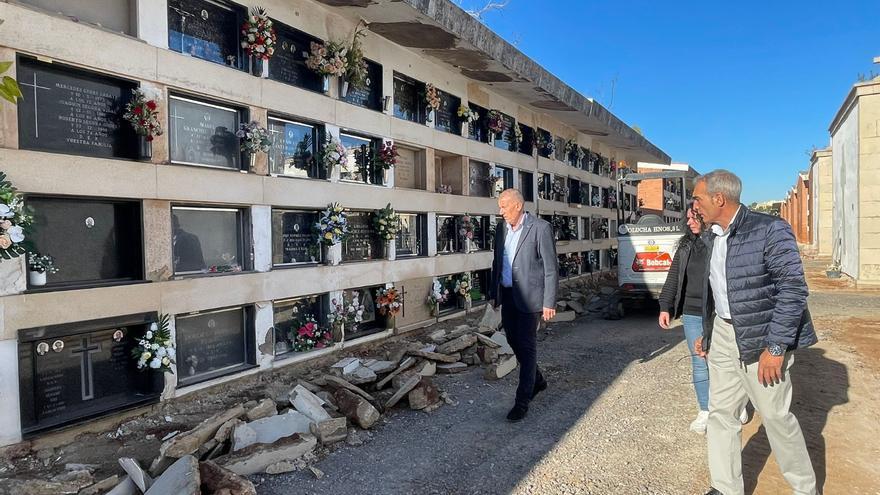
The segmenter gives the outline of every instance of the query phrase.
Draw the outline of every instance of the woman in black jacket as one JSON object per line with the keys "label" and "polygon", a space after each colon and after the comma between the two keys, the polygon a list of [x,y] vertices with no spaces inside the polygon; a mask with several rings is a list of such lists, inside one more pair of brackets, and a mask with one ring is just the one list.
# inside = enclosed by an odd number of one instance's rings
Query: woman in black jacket
{"label": "woman in black jacket", "polygon": [[687,342],[692,358],[693,383],[700,412],[690,426],[691,431],[705,434],[708,417],[709,375],[706,360],[697,356],[694,350],[694,341],[702,335],[702,304],[703,280],[707,266],[707,249],[705,243],[701,241],[700,235],[703,230],[702,222],[692,209],[688,208],[686,213],[687,219],[687,231],[678,242],[676,251],[663,288],[659,298],[660,308],[658,323],[663,329],[669,329],[671,320],[681,317]]}

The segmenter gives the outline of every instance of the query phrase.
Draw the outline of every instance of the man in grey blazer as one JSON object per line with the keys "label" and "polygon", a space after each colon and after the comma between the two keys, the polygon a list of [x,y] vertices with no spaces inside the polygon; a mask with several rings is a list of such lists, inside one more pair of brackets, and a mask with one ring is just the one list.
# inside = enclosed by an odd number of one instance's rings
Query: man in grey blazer
{"label": "man in grey blazer", "polygon": [[554,237],[550,223],[524,212],[524,200],[520,192],[514,189],[507,189],[501,193],[498,201],[500,213],[505,222],[496,225],[492,276],[489,288],[490,303],[495,307],[502,306],[502,323],[508,341],[520,365],[520,373],[515,404],[507,416],[508,421],[521,421],[527,415],[529,402],[541,391],[547,388],[547,384],[537,365],[536,346],[536,334],[541,319],[548,320],[555,316],[556,296],[558,281],[558,268]]}

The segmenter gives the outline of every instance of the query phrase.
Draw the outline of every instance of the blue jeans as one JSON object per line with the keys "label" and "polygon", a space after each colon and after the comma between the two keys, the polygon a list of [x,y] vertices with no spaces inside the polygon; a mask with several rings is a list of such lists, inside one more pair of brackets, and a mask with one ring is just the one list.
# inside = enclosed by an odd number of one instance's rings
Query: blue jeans
{"label": "blue jeans", "polygon": [[688,347],[691,355],[693,383],[698,404],[701,411],[708,411],[709,391],[709,375],[707,361],[695,354],[694,344],[696,339],[701,336],[703,331],[702,322],[702,317],[694,315],[682,315],[681,319],[683,324]]}

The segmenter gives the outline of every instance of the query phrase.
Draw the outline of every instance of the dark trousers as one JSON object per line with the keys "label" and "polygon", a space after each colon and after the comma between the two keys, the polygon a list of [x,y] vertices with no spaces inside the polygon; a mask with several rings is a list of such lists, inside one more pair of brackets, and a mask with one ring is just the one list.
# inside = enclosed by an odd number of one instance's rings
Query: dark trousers
{"label": "dark trousers", "polygon": [[542,313],[523,313],[517,309],[512,297],[512,288],[501,287],[502,323],[508,341],[519,363],[520,370],[519,381],[515,401],[517,405],[527,406],[531,400],[535,385],[546,382],[537,365],[536,344],[536,335]]}

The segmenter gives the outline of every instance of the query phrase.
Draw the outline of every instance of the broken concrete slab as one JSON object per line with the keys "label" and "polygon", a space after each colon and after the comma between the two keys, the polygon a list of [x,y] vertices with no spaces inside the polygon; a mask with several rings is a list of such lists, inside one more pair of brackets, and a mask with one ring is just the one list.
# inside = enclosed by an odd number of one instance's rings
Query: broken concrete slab
{"label": "broken concrete slab", "polygon": [[586,296],[582,293],[574,291],[573,291],[569,293],[569,300],[572,301],[584,302],[586,300]]}
{"label": "broken concrete slab", "polygon": [[311,434],[298,434],[283,438],[270,445],[256,444],[232,454],[219,463],[232,472],[242,476],[246,476],[264,472],[267,467],[280,461],[293,461],[314,450],[318,440]]}
{"label": "broken concrete slab", "polygon": [[213,494],[221,490],[226,489],[232,493],[238,495],[256,495],[256,489],[252,482],[241,476],[210,461],[200,463],[199,467],[201,483],[205,493]]}
{"label": "broken concrete slab", "polygon": [[359,366],[351,372],[343,373],[343,378],[355,385],[359,385],[369,383],[376,381],[378,377],[374,371],[365,366]]}
{"label": "broken concrete slab", "polygon": [[322,406],[324,401],[301,385],[297,385],[291,393],[290,398],[291,404],[301,413],[316,422],[322,421],[330,418],[330,416]]}
{"label": "broken concrete slab", "polygon": [[199,461],[194,457],[190,455],[184,455],[168,468],[153,484],[145,493],[145,495],[166,495],[170,494],[181,495],[200,495],[201,491],[200,487],[201,483],[200,476]]}
{"label": "broken concrete slab", "polygon": [[564,300],[559,300],[561,301],[557,301],[556,306],[557,311],[563,311],[567,309],[568,307],[568,302]]}
{"label": "broken concrete slab", "polygon": [[415,374],[411,376],[403,383],[400,386],[393,396],[386,402],[385,407],[387,409],[391,408],[420,383],[423,378],[420,374]]}
{"label": "broken concrete slab", "polygon": [[347,428],[347,420],[344,416],[323,421],[319,423],[312,423],[310,426],[310,432],[315,435],[322,445],[328,445],[345,439],[348,433]]}
{"label": "broken concrete slab", "polygon": [[206,419],[194,428],[182,434],[178,435],[163,443],[160,449],[160,453],[168,457],[179,458],[197,451],[199,447],[209,439],[213,437],[221,426],[228,421],[243,415],[245,411],[242,405],[238,405],[232,408],[214,415]]}
{"label": "broken concrete slab", "polygon": [[443,343],[446,339],[446,330],[442,329],[441,330],[437,330],[429,334],[428,337],[430,340],[436,343]]}
{"label": "broken concrete slab", "polygon": [[58,482],[36,479],[9,479],[5,478],[0,480],[0,493],[4,494],[15,495],[74,495],[78,493],[81,488],[78,482]]}
{"label": "broken concrete slab", "polygon": [[122,478],[120,482],[108,492],[107,491],[106,495],[138,495],[142,493],[134,482],[128,475],[127,475]]}
{"label": "broken concrete slab", "polygon": [[278,413],[276,403],[271,399],[267,398],[262,401],[256,406],[249,410],[246,414],[247,420],[252,421],[276,415]]}
{"label": "broken concrete slab", "polygon": [[437,347],[435,344],[429,344],[429,345],[422,347],[421,347],[417,350],[419,350],[423,352],[435,352]]}
{"label": "broken concrete slab", "polygon": [[271,444],[284,437],[288,437],[297,433],[309,433],[313,420],[300,412],[295,410],[290,410],[286,414],[269,417],[237,426],[233,431],[232,438],[232,451],[235,452],[255,444]]}
{"label": "broken concrete slab", "polygon": [[329,391],[323,390],[319,390],[321,391],[315,393],[317,397],[323,401],[323,407],[332,411],[338,410],[333,399],[332,395]]}
{"label": "broken concrete slab", "polygon": [[412,357],[406,357],[395,370],[376,384],[376,389],[381,390],[389,382],[396,376],[403,371],[416,364],[417,360]]}
{"label": "broken concrete slab", "polygon": [[380,374],[387,373],[393,371],[397,366],[396,362],[393,361],[377,360],[366,366],[375,373]]}
{"label": "broken concrete slab", "polygon": [[89,486],[82,489],[77,495],[97,495],[105,493],[115,487],[119,482],[119,476],[115,474]]}
{"label": "broken concrete slab", "polygon": [[168,457],[161,454],[153,460],[148,470],[149,473],[154,479],[163,473],[177,458]]}
{"label": "broken concrete slab", "polygon": [[296,384],[304,387],[308,390],[316,394],[323,389],[319,386],[307,380],[301,379],[297,379]]}
{"label": "broken concrete slab", "polygon": [[[376,399],[371,395],[360,388],[352,384],[341,378],[330,375],[326,375],[323,377],[328,385],[348,390],[358,395],[371,402],[375,403]],[[337,409],[339,406],[338,401],[337,403]]]}
{"label": "broken concrete slab", "polygon": [[344,388],[340,388],[333,394],[341,413],[357,424],[362,428],[367,429],[371,427],[377,422],[380,417],[379,411],[369,402],[364,398]]}
{"label": "broken concrete slab", "polygon": [[292,461],[280,461],[269,466],[265,469],[265,473],[273,475],[281,474],[295,471],[297,468],[297,464]]}
{"label": "broken concrete slab", "polygon": [[351,357],[345,358],[330,366],[331,370],[336,370],[343,374],[352,372],[360,366],[360,361],[358,358]]}
{"label": "broken concrete slab", "polygon": [[501,325],[502,321],[500,308],[496,310],[492,306],[491,304],[486,304],[484,313],[478,325],[478,331],[481,333],[489,333],[493,331],[497,331]]}
{"label": "broken concrete slab", "polygon": [[324,477],[324,472],[317,468],[313,466],[309,466],[309,469],[312,474],[316,479],[320,479]]}
{"label": "broken concrete slab", "polygon": [[477,353],[480,359],[483,363],[490,364],[495,362],[499,359],[500,355],[500,347],[479,346]]}
{"label": "broken concrete slab", "polygon": [[[439,346],[437,350],[437,353],[449,355],[463,350],[473,345],[477,342],[477,338],[472,333],[468,333],[452,340]],[[469,326],[468,331],[470,332]]]}
{"label": "broken concrete slab", "polygon": [[441,364],[437,364],[437,373],[444,374],[451,374],[458,373],[467,369],[468,365],[462,362],[455,362],[457,363]]}
{"label": "broken concrete slab", "polygon": [[409,354],[413,356],[426,358],[435,361],[450,363],[456,362],[460,360],[461,356],[458,354],[449,355],[432,352],[422,351],[410,351]]}
{"label": "broken concrete slab", "polygon": [[392,388],[395,389],[395,393],[399,389],[414,376],[419,376],[420,374],[416,369],[412,369],[400,374],[396,376],[392,381]]}
{"label": "broken concrete slab", "polygon": [[214,440],[221,443],[229,439],[232,432],[235,427],[245,422],[237,418],[235,418],[228,421],[221,426],[217,431],[214,436]]}
{"label": "broken concrete slab", "polygon": [[575,311],[566,311],[562,312],[557,312],[555,316],[549,322],[565,322],[574,321],[577,315],[576,315]]}
{"label": "broken concrete slab", "polygon": [[119,464],[139,490],[145,492],[149,489],[153,482],[153,478],[145,472],[136,459],[128,457],[123,457],[118,459]]}
{"label": "broken concrete slab", "polygon": [[506,354],[510,355],[514,354],[514,353],[506,338],[505,334],[501,332],[497,332],[491,336],[491,340],[492,340],[499,344],[499,354]]}
{"label": "broken concrete slab", "polygon": [[484,335],[479,333],[472,334],[477,338],[478,342],[483,345],[492,348],[500,348],[501,346],[499,343]]}
{"label": "broken concrete slab", "polygon": [[568,306],[578,314],[581,314],[585,312],[585,308],[584,308],[583,304],[577,301],[569,301]]}
{"label": "broken concrete slab", "polygon": [[430,378],[423,377],[419,384],[408,393],[408,400],[411,409],[420,410],[437,403],[440,399],[440,391]]}
{"label": "broken concrete slab", "polygon": [[515,369],[517,365],[517,361],[515,356],[506,356],[508,357],[503,357],[496,363],[491,365],[487,368],[484,376],[486,379],[493,380],[501,379]]}
{"label": "broken concrete slab", "polygon": [[429,360],[427,361],[423,361],[422,364],[416,367],[418,374],[427,377],[436,375],[437,363]]}

